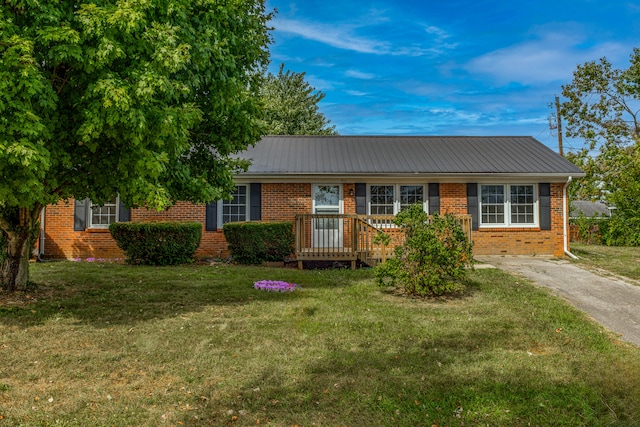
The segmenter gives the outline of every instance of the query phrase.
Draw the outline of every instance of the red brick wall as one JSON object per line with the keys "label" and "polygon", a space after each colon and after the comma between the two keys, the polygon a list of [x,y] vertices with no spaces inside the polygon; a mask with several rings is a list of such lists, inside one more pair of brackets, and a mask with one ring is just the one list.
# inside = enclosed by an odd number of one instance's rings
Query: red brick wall
{"label": "red brick wall", "polygon": [[[537,228],[481,228],[472,232],[474,244],[474,254],[479,255],[501,254],[520,255],[552,255],[560,257],[564,255],[563,238],[563,224],[562,193],[563,183],[551,184],[551,230],[541,230]],[[441,213],[467,214],[466,189],[466,183],[442,183],[440,187],[440,205]]]}
{"label": "red brick wall", "polygon": [[454,183],[442,183],[440,186],[440,213],[444,214],[448,213],[453,214],[467,214],[467,193],[466,184]]}
{"label": "red brick wall", "polygon": [[[123,258],[124,254],[117,246],[107,229],[87,229],[83,231],[73,231],[74,213],[74,204],[72,200],[67,203],[62,201],[55,205],[46,206],[45,215],[45,258],[64,258],[68,259],[93,257],[98,258]],[[132,209],[130,221],[155,221],[168,220],[195,221],[203,223],[203,233],[201,243],[196,254],[199,257],[217,257],[221,255],[225,256],[226,246],[222,230],[213,232],[204,230],[205,216],[205,206],[183,202],[179,202],[167,211],[158,212],[144,209]]]}
{"label": "red brick wall", "polygon": [[280,221],[282,220],[293,221],[296,213],[311,213],[312,200],[311,189],[311,184],[307,183],[290,183],[286,184],[280,183],[264,183],[262,186],[262,221]]}
{"label": "red brick wall", "polygon": [[[483,228],[473,232],[474,253],[478,255],[489,254],[555,255],[563,257],[562,196],[562,184],[551,184],[552,230],[545,230],[522,228]],[[47,206],[45,214],[45,257],[54,258],[123,258],[122,251],[118,248],[107,230],[95,230],[73,231],[73,201]],[[311,213],[312,208],[311,193],[312,186],[308,183],[263,183],[262,188],[262,221],[294,220],[296,213]],[[203,223],[203,235],[201,244],[196,255],[200,257],[228,256],[227,246],[221,229],[217,231],[204,231],[205,206],[181,202],[168,210],[160,213],[143,209],[134,209],[131,213],[131,221],[168,220],[182,220],[197,221]],[[442,183],[440,187],[440,213],[467,214],[466,183]],[[343,184],[344,204],[344,213],[349,214],[355,213],[355,196],[350,195],[351,190],[355,190],[355,184]]]}

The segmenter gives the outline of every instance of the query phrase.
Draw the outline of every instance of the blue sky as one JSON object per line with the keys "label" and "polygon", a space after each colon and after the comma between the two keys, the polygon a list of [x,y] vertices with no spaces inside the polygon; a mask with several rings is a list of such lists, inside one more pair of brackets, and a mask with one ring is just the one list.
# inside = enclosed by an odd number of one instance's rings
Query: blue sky
{"label": "blue sky", "polygon": [[[358,0],[327,1],[305,0],[268,0],[267,7],[279,11],[272,22],[274,42],[270,47],[272,59],[270,70],[275,73],[282,62],[289,71],[306,72],[306,81],[327,95],[320,105],[321,110],[343,135],[531,135],[552,148],[557,148],[557,135],[549,129],[548,116],[554,111],[548,106],[561,91],[561,86],[570,82],[577,65],[606,56],[616,67],[626,68],[633,47],[640,47],[640,0],[456,0],[438,1],[400,0],[377,2]],[[565,141],[568,148],[580,146],[578,141]]]}

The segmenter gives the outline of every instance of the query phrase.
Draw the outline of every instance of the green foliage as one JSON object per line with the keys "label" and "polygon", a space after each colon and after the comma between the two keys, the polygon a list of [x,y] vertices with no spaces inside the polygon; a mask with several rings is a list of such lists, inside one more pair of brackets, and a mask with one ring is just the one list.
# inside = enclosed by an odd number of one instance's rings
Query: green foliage
{"label": "green foliage", "polygon": [[591,218],[581,215],[577,218],[571,220],[571,224],[578,227],[578,241],[583,243],[594,244],[596,245],[601,244],[608,246],[640,246],[640,218],[629,218],[621,216],[616,213],[611,217],[604,218],[600,217]]}
{"label": "green foliage", "polygon": [[388,246],[391,241],[391,235],[379,229],[376,235],[373,240],[373,243],[379,245]]}
{"label": "green foliage", "polygon": [[110,224],[109,230],[120,248],[125,252],[127,262],[131,264],[148,265],[176,265],[193,262],[196,250],[199,246],[202,235],[202,224],[198,222],[120,222]]}
{"label": "green foliage", "polygon": [[395,223],[404,229],[405,239],[403,245],[396,247],[392,258],[385,263],[376,266],[375,274],[379,285],[403,286],[405,292],[411,295],[430,296],[461,292],[465,289],[462,282],[466,275],[466,267],[472,265],[472,244],[467,238],[460,224],[453,215],[436,215],[429,217],[423,210],[420,203],[398,213]]}
{"label": "green foliage", "polygon": [[267,127],[266,134],[273,135],[333,135],[337,134],[335,127],[330,125],[330,121],[319,110],[318,104],[326,95],[312,87],[304,78],[306,73],[296,73],[288,70],[284,73],[284,62],[280,67],[277,75],[267,73],[262,91],[262,98],[265,110],[265,119]]}
{"label": "green foliage", "polygon": [[570,225],[577,227],[577,238],[579,242],[594,244],[601,244],[602,242],[601,225],[608,220],[607,218],[599,217],[586,217],[582,211],[577,218],[570,219]]}
{"label": "green foliage", "polygon": [[[52,2],[4,2],[0,9],[0,169],[4,178],[0,181],[0,207],[20,207],[38,213],[42,207],[62,199],[87,197],[99,204],[118,193],[126,205],[163,209],[178,200],[202,202],[224,198],[234,188],[233,173],[247,166],[232,155],[258,141],[263,132],[263,118],[259,90],[269,58],[268,46],[271,40],[264,0],[224,1],[213,0],[121,1],[80,2],[71,0]],[[0,213],[0,229],[14,227]]]}
{"label": "green foliage", "polygon": [[610,219],[603,221],[600,225],[600,230],[602,243],[608,246],[640,246],[640,217],[630,218],[621,216],[616,213]]}
{"label": "green foliage", "polygon": [[264,261],[283,261],[284,258],[291,255],[294,240],[291,222],[236,222],[224,224],[223,231],[231,254],[236,262],[243,264],[260,264]]}
{"label": "green foliage", "polygon": [[[563,96],[568,100],[562,104],[561,114],[566,120],[567,136],[585,140],[585,147],[577,152],[569,154],[568,158],[586,172],[587,177],[577,180],[570,188],[571,197],[576,199],[591,200],[606,200],[612,205],[616,206],[616,218],[610,222],[610,242],[618,242],[625,241],[627,245],[638,239],[637,234],[638,229],[637,220],[640,216],[640,124],[638,117],[637,105],[640,100],[640,49],[635,47],[630,57],[630,66],[626,69],[614,69],[606,58],[586,63],[577,67],[573,80],[570,84],[563,86]],[[636,236],[624,236],[625,228],[636,233]]]}

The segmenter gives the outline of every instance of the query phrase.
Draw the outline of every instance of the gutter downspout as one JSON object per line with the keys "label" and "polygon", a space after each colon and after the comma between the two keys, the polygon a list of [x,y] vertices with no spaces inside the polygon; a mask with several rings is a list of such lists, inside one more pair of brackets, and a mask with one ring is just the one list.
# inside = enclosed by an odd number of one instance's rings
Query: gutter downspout
{"label": "gutter downspout", "polygon": [[567,181],[563,187],[563,245],[564,253],[570,257],[574,259],[578,259],[578,257],[573,254],[569,251],[568,244],[568,232],[567,227],[568,221],[567,214],[568,216],[567,208],[568,198],[567,193],[567,189],[572,180],[572,176],[569,176]]}

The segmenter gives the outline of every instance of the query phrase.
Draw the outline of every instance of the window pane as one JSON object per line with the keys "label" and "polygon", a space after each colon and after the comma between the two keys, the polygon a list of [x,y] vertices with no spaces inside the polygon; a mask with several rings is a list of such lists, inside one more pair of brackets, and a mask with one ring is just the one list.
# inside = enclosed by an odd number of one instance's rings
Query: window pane
{"label": "window pane", "polygon": [[424,190],[423,186],[400,186],[400,199],[401,209],[405,208],[416,203],[424,203]]}
{"label": "window pane", "polygon": [[510,187],[511,209],[511,224],[534,224],[534,189],[532,185],[513,185]]}
{"label": "window pane", "polygon": [[505,208],[505,195],[504,197],[505,190],[503,185],[481,185],[481,204],[482,208],[481,213],[481,220],[483,224],[504,224],[505,220],[504,212]]}
{"label": "window pane", "polygon": [[115,223],[117,218],[117,196],[109,200],[102,205],[91,204],[91,226],[107,226],[112,223]]}
{"label": "window pane", "polygon": [[340,187],[336,185],[322,185],[317,187],[315,191],[315,202],[316,206],[339,206],[340,196]]}
{"label": "window pane", "polygon": [[386,186],[374,185],[370,187],[370,194],[371,200],[370,211],[372,215],[394,215],[394,186]]}
{"label": "window pane", "polygon": [[233,200],[224,200],[222,210],[222,223],[242,221],[246,221],[247,189],[247,185],[241,185],[236,187],[236,188],[232,194]]}

